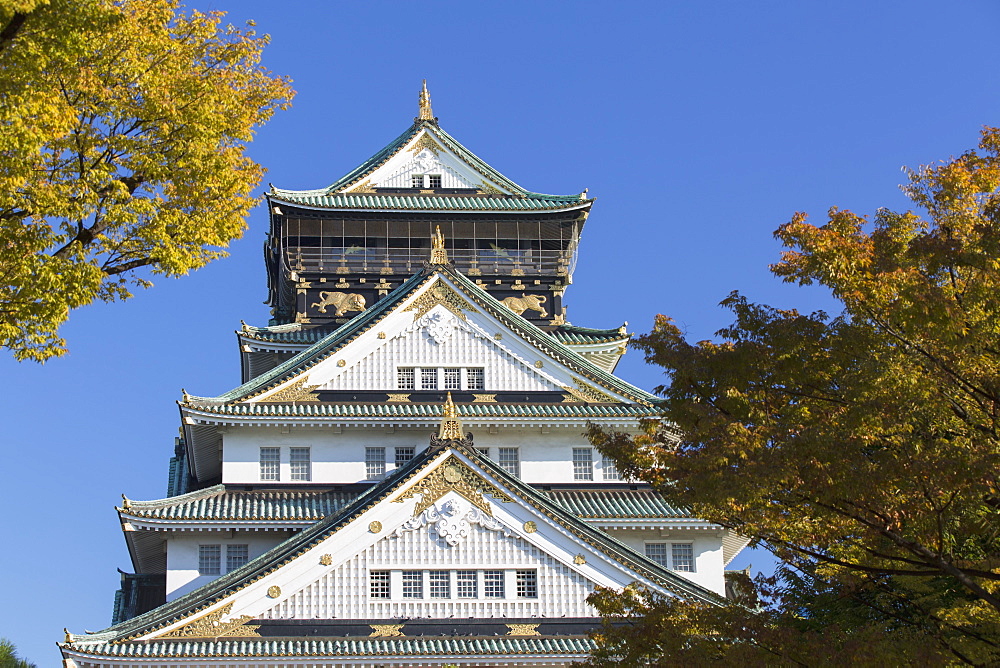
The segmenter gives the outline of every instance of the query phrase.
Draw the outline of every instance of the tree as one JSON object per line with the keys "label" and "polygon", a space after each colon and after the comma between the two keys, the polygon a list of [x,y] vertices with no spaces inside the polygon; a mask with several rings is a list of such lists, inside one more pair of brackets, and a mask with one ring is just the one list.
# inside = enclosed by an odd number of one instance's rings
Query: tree
{"label": "tree", "polygon": [[224,246],[242,234],[263,170],[243,153],[254,132],[276,109],[288,107],[292,94],[288,80],[273,76],[260,66],[261,51],[269,39],[252,30],[221,25],[222,13],[181,12],[177,0],[7,0],[0,4],[0,342],[19,359],[44,360],[67,350],[57,331],[72,309],[100,300],[127,299],[130,287],[151,285],[138,271],[176,277],[224,255]]}
{"label": "tree", "polygon": [[[735,292],[722,303],[734,312],[735,323],[718,333],[722,340],[690,343],[669,319],[658,315],[653,331],[635,341],[648,361],[666,369],[662,421],[647,423],[639,436],[590,429],[591,439],[629,477],[648,481],[675,502],[688,504],[696,514],[765,543],[785,564],[776,578],[762,580],[760,612],[745,607],[698,614],[699,633],[713,635],[715,647],[745,650],[751,643],[792,664],[851,637],[869,639],[873,652],[915,650],[936,653],[936,662],[991,663],[1000,660],[1000,310],[1000,129],[985,128],[978,148],[942,164],[911,171],[904,191],[924,215],[879,210],[872,221],[834,207],[823,226],[814,226],[800,213],[775,233],[788,250],[771,271],[787,282],[825,285],[844,307],[841,315],[805,314],[754,304]],[[692,634],[694,609],[681,603],[617,598],[607,591],[594,598],[605,611],[622,613],[652,605]],[[654,627],[660,618],[653,614],[645,632],[679,633]],[[694,661],[706,656],[697,643],[688,643]],[[622,640],[610,633],[607,648]],[[826,630],[810,636],[807,626]],[[780,630],[797,629],[794,638]]]}
{"label": "tree", "polygon": [[17,656],[16,648],[12,642],[4,638],[0,638],[0,668],[36,668],[35,664],[29,662]]}

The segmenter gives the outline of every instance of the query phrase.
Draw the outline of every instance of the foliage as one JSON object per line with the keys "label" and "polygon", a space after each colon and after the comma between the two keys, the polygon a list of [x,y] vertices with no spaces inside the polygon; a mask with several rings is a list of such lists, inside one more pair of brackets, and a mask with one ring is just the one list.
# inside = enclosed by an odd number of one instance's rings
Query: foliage
{"label": "foliage", "polygon": [[[775,233],[788,249],[771,271],[788,282],[825,285],[844,306],[837,318],[820,312],[807,315],[756,304],[735,293],[722,303],[734,312],[735,323],[718,333],[723,341],[690,343],[669,319],[659,315],[652,332],[636,340],[648,361],[666,368],[670,381],[662,389],[664,423],[648,423],[639,436],[590,430],[593,441],[629,476],[650,482],[675,502],[688,504],[697,516],[721,523],[768,545],[801,580],[795,590],[806,611],[763,581],[764,613],[740,613],[750,635],[737,635],[725,612],[712,612],[701,627],[748,642],[757,639],[782,656],[793,656],[801,638],[776,637],[772,632],[802,617],[824,619],[823,591],[834,592],[859,609],[849,624],[824,628],[902,649],[913,645],[913,634],[933,642],[942,659],[979,664],[1000,661],[1000,494],[1000,299],[1000,130],[986,127],[979,147],[945,163],[912,171],[904,191],[926,215],[879,210],[872,223],[850,212],[831,208],[826,224],[814,227],[800,213]],[[680,603],[667,605],[665,614],[690,631],[695,609]]]}
{"label": "foliage", "polygon": [[35,664],[29,662],[17,656],[15,644],[4,638],[0,638],[0,668],[36,668]]}
{"label": "foliage", "polygon": [[0,4],[0,343],[18,358],[41,360],[66,352],[57,330],[72,309],[94,302],[129,298],[129,287],[150,285],[135,273],[137,269],[170,276],[182,275],[224,254],[223,247],[242,234],[263,169],[243,154],[256,128],[277,109],[287,107],[292,94],[288,81],[271,75],[258,64],[268,37],[222,24],[222,13],[181,12],[177,0],[6,0]]}

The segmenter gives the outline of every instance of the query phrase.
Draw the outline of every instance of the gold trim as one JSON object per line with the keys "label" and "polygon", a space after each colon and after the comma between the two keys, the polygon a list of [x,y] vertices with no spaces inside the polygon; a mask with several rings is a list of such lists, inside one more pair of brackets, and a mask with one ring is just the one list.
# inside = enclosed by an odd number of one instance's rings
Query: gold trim
{"label": "gold trim", "polygon": [[485,181],[480,181],[479,188],[482,192],[487,194],[502,195],[506,194],[505,192],[488,183]]}
{"label": "gold trim", "polygon": [[382,523],[379,521],[372,521],[369,525],[369,532],[374,533],[372,534],[377,534],[381,532],[383,527]]}
{"label": "gold trim", "polygon": [[157,639],[164,638],[205,638],[209,639],[223,637],[261,637],[257,631],[260,625],[246,625],[253,617],[245,615],[223,622],[221,617],[228,615],[233,605],[232,601],[218,610],[199,617],[184,625],[156,637]]}
{"label": "gold trim", "polygon": [[496,394],[473,394],[473,403],[497,403]]}
{"label": "gold trim", "polygon": [[430,260],[430,264],[435,265],[447,265],[449,261],[446,249],[444,236],[440,229],[440,226],[436,226],[435,232],[432,235],[432,247]]}
{"label": "gold trim", "polygon": [[332,565],[332,556],[329,554],[324,554],[319,558],[319,563],[324,566],[328,566]]}
{"label": "gold trim", "polygon": [[437,305],[442,305],[463,320],[467,320],[464,310],[472,310],[471,305],[445,283],[439,281],[439,284],[432,287],[416,298],[413,302],[404,312],[415,311],[414,320],[417,320]]}
{"label": "gold trim", "polygon": [[432,137],[429,132],[424,132],[420,137],[408,150],[409,152],[418,153],[424,149],[431,151],[437,157],[443,149]]}
{"label": "gold trim", "polygon": [[421,494],[421,499],[415,506],[413,515],[417,516],[450,491],[457,492],[489,516],[493,517],[490,503],[483,497],[483,492],[489,493],[494,499],[506,503],[512,500],[506,495],[471,469],[454,455],[450,455],[445,461],[434,469],[418,482],[397,496],[392,502],[400,503],[416,494]]}
{"label": "gold trim", "polygon": [[444,440],[459,440],[463,439],[462,426],[457,409],[452,399],[450,390],[443,408],[443,418],[439,429],[438,438]]}
{"label": "gold trim", "polygon": [[587,563],[586,555],[581,554],[577,554],[574,558],[574,563],[577,565],[582,565]]}
{"label": "gold trim", "polygon": [[346,361],[342,359],[341,359],[336,362],[338,367],[345,367],[346,365]]}
{"label": "gold trim", "polygon": [[537,526],[536,522],[532,521],[528,521],[524,523],[523,528],[526,533],[535,533],[537,530]]}
{"label": "gold trim", "polygon": [[281,588],[277,586],[271,586],[267,591],[267,596],[272,599],[277,598],[281,595]]}
{"label": "gold trim", "polygon": [[361,193],[372,193],[376,192],[375,188],[370,179],[368,179],[355,186],[343,192],[348,194]]}
{"label": "gold trim", "polygon": [[544,364],[542,360],[536,360],[534,363],[534,367],[537,368],[541,368],[545,365]]}
{"label": "gold trim", "polygon": [[387,624],[385,625],[373,624],[368,625],[372,628],[372,633],[368,636],[373,638],[382,637],[401,637],[405,635],[402,631],[404,624]]}
{"label": "gold trim", "polygon": [[411,401],[409,393],[388,393],[387,403],[388,402],[409,403]]}
{"label": "gold trim", "polygon": [[533,623],[531,624],[505,624],[510,629],[506,635],[513,636],[541,636],[537,629],[540,624],[538,623]]}
{"label": "gold trim", "polygon": [[312,402],[319,401],[318,395],[315,391],[320,385],[308,385],[306,377],[302,377],[286,387],[272,394],[263,397],[258,401],[277,402],[288,402],[303,401]]}

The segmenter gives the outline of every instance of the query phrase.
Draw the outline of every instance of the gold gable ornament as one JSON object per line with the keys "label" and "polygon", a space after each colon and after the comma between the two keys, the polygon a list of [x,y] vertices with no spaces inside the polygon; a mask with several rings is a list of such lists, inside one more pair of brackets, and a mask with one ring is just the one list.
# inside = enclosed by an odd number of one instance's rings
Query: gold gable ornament
{"label": "gold gable ornament", "polygon": [[430,264],[435,265],[447,265],[449,261],[446,249],[444,236],[440,229],[440,226],[436,226],[435,232],[432,235],[432,247],[430,260]]}
{"label": "gold gable ornament", "polygon": [[227,638],[240,637],[261,637],[257,631],[260,625],[247,625],[252,617],[244,615],[223,622],[221,617],[228,615],[234,604],[229,603],[220,609],[197,618],[190,622],[156,637],[156,639],[169,638],[183,638],[187,639],[202,638],[207,639],[223,637]]}
{"label": "gold gable ornament", "polygon": [[457,408],[453,401],[451,392],[448,392],[446,401],[443,408],[443,418],[439,430],[438,439],[443,440],[463,440],[462,426]]}

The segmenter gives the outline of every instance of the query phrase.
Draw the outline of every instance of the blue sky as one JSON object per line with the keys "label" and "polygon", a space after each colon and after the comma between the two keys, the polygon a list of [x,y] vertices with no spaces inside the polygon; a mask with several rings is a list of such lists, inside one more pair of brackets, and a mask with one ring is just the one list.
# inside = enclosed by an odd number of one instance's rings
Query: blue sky
{"label": "blue sky", "polygon": [[[630,331],[647,331],[656,312],[671,315],[696,339],[708,338],[730,320],[717,303],[736,288],[756,301],[805,310],[836,308],[823,291],[783,285],[767,272],[780,251],[771,233],[800,209],[819,222],[831,205],[870,215],[880,206],[905,210],[900,167],[934,163],[975,145],[981,125],[1000,123],[996,42],[1000,5],[991,1],[935,2],[653,2],[361,3],[188,0],[193,8],[226,10],[235,24],[252,17],[274,39],[265,56],[266,67],[294,79],[295,105],[261,130],[249,153],[270,170],[266,179],[283,188],[319,188],[331,183],[401,133],[413,120],[420,80],[426,77],[442,127],[495,167],[528,190],[565,195],[587,189],[598,198],[585,230],[575,282],[565,297],[571,323],[606,328],[628,320]],[[7,547],[0,551],[0,631],[40,666],[56,665],[61,628],[97,630],[108,626],[118,573],[132,569],[113,507],[123,492],[133,499],[161,498],[179,421],[176,403],[182,387],[197,395],[216,395],[239,384],[239,365],[235,334],[240,321],[267,323],[262,252],[267,217],[257,208],[244,239],[232,245],[230,257],[181,280],[164,280],[126,304],[97,305],[75,312],[64,330],[72,353],[41,366],[0,357],[0,375],[7,390],[0,409],[4,464],[0,469],[0,503]],[[632,350],[619,366],[619,375],[649,389],[663,379]]]}

